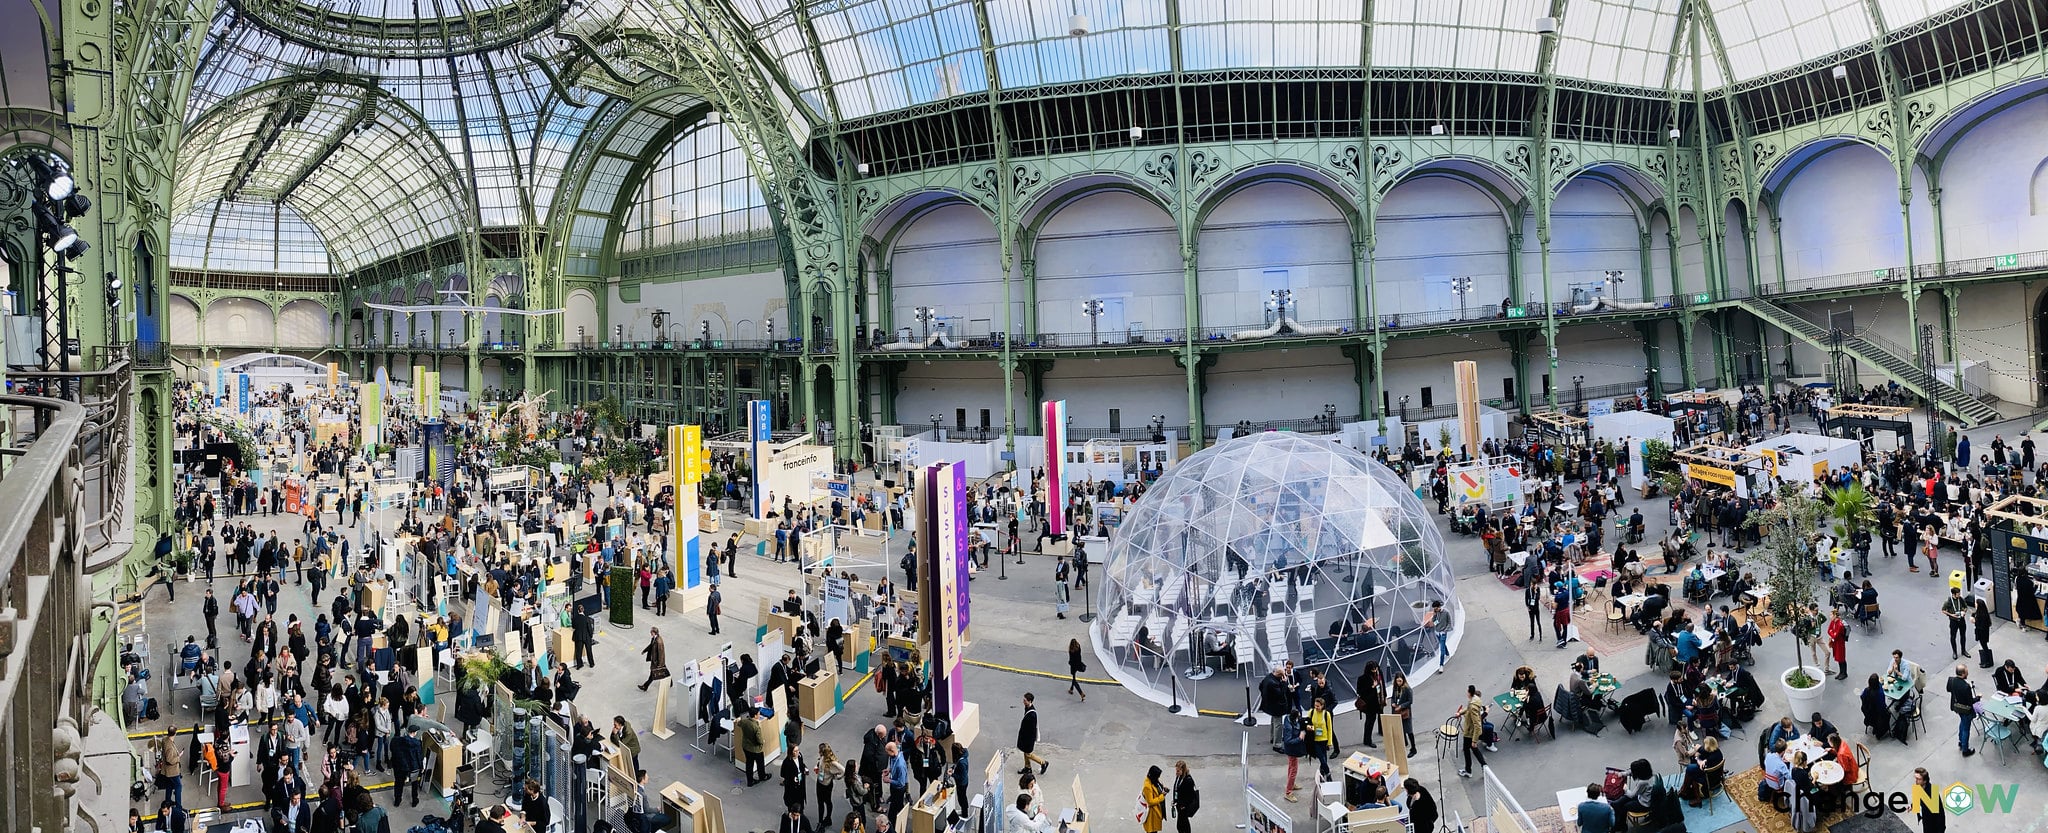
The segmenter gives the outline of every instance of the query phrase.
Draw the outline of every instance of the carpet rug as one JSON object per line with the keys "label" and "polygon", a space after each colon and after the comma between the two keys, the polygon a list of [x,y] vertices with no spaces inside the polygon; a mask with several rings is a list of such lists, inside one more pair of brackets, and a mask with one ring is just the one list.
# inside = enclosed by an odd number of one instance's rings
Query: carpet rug
{"label": "carpet rug", "polygon": [[[1761,767],[1754,767],[1727,777],[1724,783],[1727,796],[1731,798],[1758,833],[1795,833],[1787,814],[1766,803],[1757,800],[1757,784],[1762,781],[1763,773]],[[1862,818],[1837,811],[1821,815],[1818,828],[1836,831],[1836,825],[1852,818]],[[1868,833],[1877,833],[1888,828],[1867,828]],[[1858,833],[1865,833],[1866,828],[1850,828]],[[1688,830],[1693,829],[1688,816]]]}
{"label": "carpet rug", "polygon": [[1886,810],[1882,815],[1873,818],[1860,814],[1849,816],[1829,827],[1830,833],[1912,833],[1914,827],[1908,825],[1902,818]]}

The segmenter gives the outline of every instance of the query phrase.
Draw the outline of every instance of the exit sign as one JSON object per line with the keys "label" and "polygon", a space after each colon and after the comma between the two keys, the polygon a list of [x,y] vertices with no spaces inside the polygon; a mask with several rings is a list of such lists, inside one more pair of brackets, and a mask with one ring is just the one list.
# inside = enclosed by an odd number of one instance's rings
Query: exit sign
{"label": "exit sign", "polygon": [[1525,318],[1528,314],[1525,306],[1509,306],[1506,311],[1506,318]]}
{"label": "exit sign", "polygon": [[1994,260],[1994,266],[1997,268],[2010,268],[2018,266],[2018,254],[1998,255]]}
{"label": "exit sign", "polygon": [[1711,293],[1695,293],[1692,297],[1692,303],[1697,304],[1702,304],[1711,303]]}

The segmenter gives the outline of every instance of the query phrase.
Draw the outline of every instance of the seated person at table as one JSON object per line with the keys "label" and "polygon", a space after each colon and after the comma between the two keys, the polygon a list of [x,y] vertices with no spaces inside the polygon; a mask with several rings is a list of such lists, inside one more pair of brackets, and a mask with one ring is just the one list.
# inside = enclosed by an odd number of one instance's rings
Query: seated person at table
{"label": "seated person at table", "polygon": [[1835,604],[1844,608],[1854,610],[1860,603],[1860,589],[1855,583],[1853,579],[1845,575],[1841,583],[1834,588]]}
{"label": "seated person at table", "polygon": [[1627,813],[1647,811],[1651,809],[1652,789],[1659,780],[1649,760],[1640,758],[1631,763],[1626,780],[1622,797],[1615,801],[1616,810],[1625,817]]}
{"label": "seated person at table", "polygon": [[1708,772],[1718,772],[1724,761],[1716,738],[1709,734],[1703,740],[1700,746],[1685,763],[1680,793],[1690,806],[1700,807],[1708,793]]}
{"label": "seated person at table", "polygon": [[1583,655],[1574,660],[1572,667],[1580,676],[1590,678],[1598,675],[1600,671],[1600,660],[1594,648],[1588,647]]}
{"label": "seated person at table", "polygon": [[1669,600],[1662,584],[1650,588],[1644,601],[1638,606],[1633,623],[1640,632],[1647,632],[1651,626],[1661,618]]}
{"label": "seated person at table", "polygon": [[1148,654],[1154,657],[1164,656],[1159,644],[1151,638],[1148,625],[1140,624],[1133,639],[1133,648],[1142,656]]}
{"label": "seated person at table", "polygon": [[1843,779],[1830,789],[1839,793],[1846,794],[1857,780],[1859,773],[1859,765],[1856,760],[1853,748],[1836,733],[1826,735],[1824,760],[1833,760],[1843,768]]}
{"label": "seated person at table", "polygon": [[1865,579],[1861,585],[1855,609],[1857,619],[1861,622],[1867,622],[1879,615],[1878,600],[1878,593],[1874,588],[1869,580]]}
{"label": "seated person at table", "polygon": [[1708,583],[1701,565],[1695,564],[1683,579],[1683,587],[1684,595],[1688,598],[1692,598],[1698,595],[1702,596],[1709,591]]}
{"label": "seated person at table", "polygon": [[1733,586],[1731,594],[1737,603],[1747,608],[1754,607],[1759,598],[1753,591],[1759,585],[1751,573],[1744,572],[1736,581]]}
{"label": "seated person at table", "polygon": [[1234,642],[1235,634],[1222,628],[1210,631],[1207,641],[1207,650],[1209,655],[1221,658],[1223,673],[1233,673],[1237,670],[1238,660]]}
{"label": "seated person at table", "polygon": [[1767,747],[1774,747],[1781,743],[1788,745],[1803,736],[1791,716],[1784,716],[1769,729],[1765,737],[1765,743]]}
{"label": "seated person at table", "polygon": [[1510,686],[1511,690],[1525,692],[1536,688],[1536,681],[1533,669],[1528,666],[1521,666],[1516,669],[1512,676]]}
{"label": "seated person at table", "polygon": [[1579,830],[1585,833],[1607,833],[1615,828],[1617,816],[1615,808],[1603,799],[1601,785],[1596,783],[1586,786],[1586,800],[1580,803],[1577,808],[1579,823]]}
{"label": "seated person at table", "polygon": [[1372,780],[1367,782],[1370,793],[1366,801],[1355,808],[1359,810],[1370,809],[1377,809],[1392,806],[1384,780]]}
{"label": "seated person at table", "polygon": [[1701,735],[1710,736],[1727,737],[1729,732],[1722,722],[1720,708],[1718,701],[1711,692],[1703,689],[1697,692],[1690,711],[1690,715]]}
{"label": "seated person at table", "polygon": [[1832,735],[1838,734],[1838,729],[1819,712],[1814,712],[1811,719],[1808,734],[1813,739],[1824,742]]}
{"label": "seated person at table", "polygon": [[1767,751],[1764,755],[1762,763],[1763,777],[1758,787],[1759,798],[1769,797],[1775,806],[1775,798],[1785,794],[1792,786],[1792,774],[1790,766],[1783,756],[1787,744],[1781,740],[1767,742],[1765,747]]}
{"label": "seated person at table", "polygon": [[2006,659],[2002,665],[1994,672],[1994,687],[2002,694],[2010,696],[2023,696],[2029,691],[2026,682],[2020,670],[2013,659]]}
{"label": "seated person at table", "polygon": [[2037,753],[2048,753],[2048,749],[2044,749],[2044,740],[2048,740],[2048,702],[2037,702],[2028,713],[2028,730],[2032,737],[2033,745],[2033,751]]}
{"label": "seated person at table", "polygon": [[1677,634],[1675,642],[1675,653],[1678,660],[1682,663],[1691,663],[1699,657],[1701,646],[1701,641],[1698,635],[1688,627]]}

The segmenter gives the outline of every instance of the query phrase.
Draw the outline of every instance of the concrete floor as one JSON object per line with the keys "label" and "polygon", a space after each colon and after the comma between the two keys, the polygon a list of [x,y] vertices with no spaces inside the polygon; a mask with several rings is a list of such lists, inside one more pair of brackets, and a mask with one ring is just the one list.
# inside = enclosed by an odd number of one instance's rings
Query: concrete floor
{"label": "concrete floor", "polygon": [[[994,752],[1013,743],[1023,693],[1036,693],[1041,715],[1041,751],[1054,765],[1042,785],[1047,807],[1071,806],[1075,781],[1084,785],[1098,831],[1137,830],[1128,813],[1146,768],[1186,760],[1205,795],[1197,829],[1222,830],[1242,822],[1244,803],[1237,793],[1240,748],[1248,736],[1250,783],[1276,800],[1284,784],[1286,759],[1265,749],[1266,727],[1246,729],[1224,719],[1176,716],[1115,686],[1090,686],[1087,702],[1063,693],[1066,641],[1088,638],[1078,619],[1056,620],[1051,602],[1052,558],[1026,554],[1025,565],[1007,564],[1008,581],[986,571],[974,583],[974,628],[969,660],[1025,671],[969,667],[966,691],[982,708],[982,733],[970,750],[977,772]],[[1418,688],[1415,712],[1418,742],[1413,774],[1436,794],[1446,819],[1471,819],[1484,803],[1480,780],[1455,777],[1456,761],[1440,767],[1427,734],[1461,703],[1468,683],[1490,696],[1505,690],[1513,667],[1533,666],[1547,692],[1583,645],[1559,651],[1550,640],[1528,641],[1520,593],[1489,575],[1477,539],[1445,531],[1468,616],[1466,637],[1447,669]],[[738,576],[726,579],[725,635],[710,636],[702,613],[638,614],[631,631],[606,627],[598,637],[601,673],[583,672],[579,707],[594,715],[623,714],[644,731],[651,721],[652,698],[627,685],[646,676],[639,652],[648,625],[662,627],[672,663],[709,654],[734,634],[750,632],[755,596],[778,600],[800,582],[794,567],[743,554]],[[1939,688],[1951,669],[1938,610],[1947,582],[1928,573],[1909,574],[1902,558],[1871,563],[1890,623],[1882,636],[1851,635],[1851,681],[1827,683],[1824,712],[1856,741],[1868,741],[1860,728],[1857,694],[1863,676],[1880,669],[1894,647],[1928,668],[1931,688]],[[1506,742],[1488,759],[1496,776],[1528,810],[1554,805],[1556,791],[1600,780],[1604,768],[1646,757],[1666,773],[1674,767],[1668,727],[1655,718],[1647,730],[1630,737],[1614,723],[1598,739],[1566,728],[1554,740]],[[1914,767],[1926,766],[1937,781],[2038,781],[2030,755],[1961,757],[1954,741],[1954,716],[1937,707],[1927,717],[1927,734],[1906,745],[1891,741],[1872,747],[1872,785],[1879,790],[1906,789]],[[656,786],[675,780],[723,793],[729,831],[773,829],[780,809],[780,788],[771,783],[749,789],[724,756],[696,753],[685,730],[666,742],[643,736],[643,762]],[[147,603],[147,628],[159,650],[205,629],[197,611],[204,583],[179,584],[176,603],[153,591]],[[881,707],[870,685],[824,726],[803,735],[808,755],[823,741],[844,753],[859,750],[858,734],[880,720]],[[2000,621],[1991,638],[1998,659],[2014,658],[2030,679],[2040,683],[2048,651],[2040,633]],[[1779,633],[1758,648],[1755,671],[1768,701],[1758,718],[1772,720],[1787,709],[1775,675],[1791,665],[1791,637]],[[1663,685],[1662,675],[1649,673],[1639,651],[1606,658],[1605,669],[1622,678],[1622,694]],[[1731,772],[1754,764],[1754,734],[1728,746]],[[446,812],[437,801],[393,811],[394,830],[403,830],[426,812]],[[279,612],[311,617],[304,588],[287,587]],[[1346,753],[1358,742],[1359,719],[1346,714],[1337,720]],[[278,527],[286,541],[299,531],[292,518],[256,518],[258,529]],[[2026,427],[2018,422],[1970,432],[1974,441],[1987,442],[1993,432],[2014,437]],[[199,778],[187,778],[187,806],[212,806]],[[2048,814],[2048,800],[2029,794],[2021,799],[2025,818]],[[1291,805],[1297,830],[1313,830],[1310,802]],[[168,711],[180,727],[193,723],[188,696]],[[1652,538],[1663,531],[1665,511],[1645,509]],[[226,655],[240,664],[246,657],[244,644],[229,634]],[[236,786],[231,800],[258,800],[254,786]],[[1961,566],[1953,552],[1944,554],[1944,568]],[[223,578],[215,591],[225,597],[234,585]],[[1582,630],[1604,627],[1583,617]]]}

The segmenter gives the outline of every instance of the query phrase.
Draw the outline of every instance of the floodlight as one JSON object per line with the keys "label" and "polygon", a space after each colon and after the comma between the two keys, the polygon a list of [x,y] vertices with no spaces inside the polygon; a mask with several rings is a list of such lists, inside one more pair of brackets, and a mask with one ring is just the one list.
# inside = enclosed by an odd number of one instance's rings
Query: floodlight
{"label": "floodlight", "polygon": [[50,248],[53,250],[62,251],[68,248],[78,241],[78,233],[71,227],[67,225],[58,228],[51,238]]}

